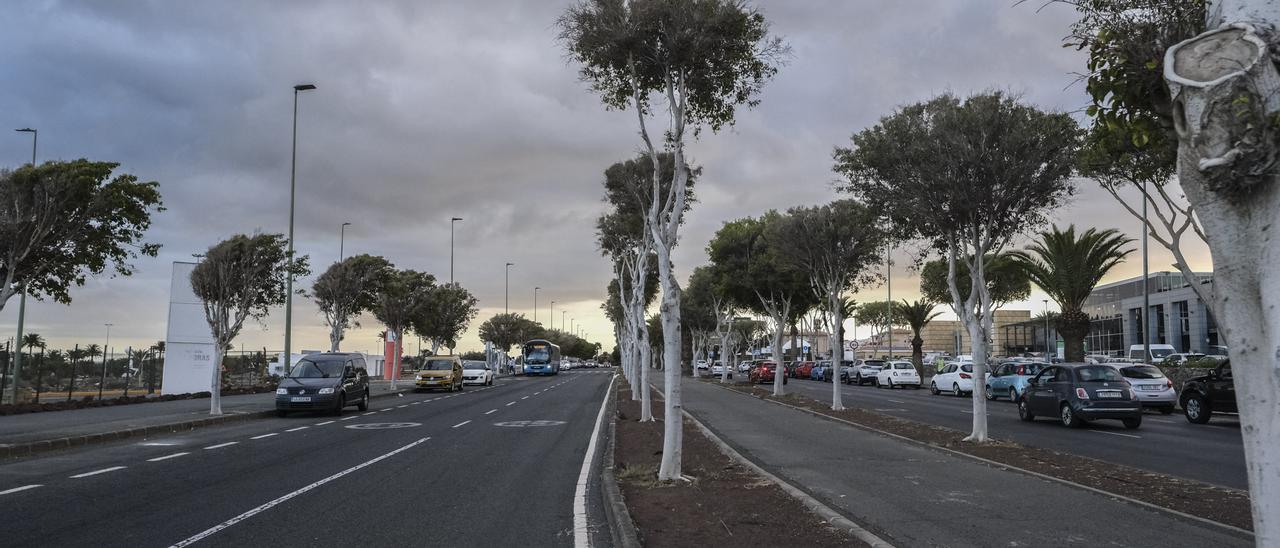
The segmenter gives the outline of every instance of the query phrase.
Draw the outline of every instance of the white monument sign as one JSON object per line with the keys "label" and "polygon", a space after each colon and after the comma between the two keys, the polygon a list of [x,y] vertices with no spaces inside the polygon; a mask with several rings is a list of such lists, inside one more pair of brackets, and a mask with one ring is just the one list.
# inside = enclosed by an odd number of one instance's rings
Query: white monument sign
{"label": "white monument sign", "polygon": [[187,262],[173,262],[164,365],[161,389],[161,394],[175,394],[210,391],[215,347],[212,335],[204,314],[202,301],[194,295],[190,282],[190,275],[196,264]]}

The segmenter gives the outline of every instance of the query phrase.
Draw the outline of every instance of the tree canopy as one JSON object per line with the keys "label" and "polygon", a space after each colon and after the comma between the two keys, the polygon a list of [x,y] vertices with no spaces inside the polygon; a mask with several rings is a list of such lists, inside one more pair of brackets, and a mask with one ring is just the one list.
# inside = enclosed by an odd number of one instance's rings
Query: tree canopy
{"label": "tree canopy", "polygon": [[[1030,294],[1030,281],[1025,272],[1011,257],[1008,253],[990,254],[986,261],[985,273],[986,283],[992,299],[997,308],[1005,303],[1026,299]],[[930,301],[945,304],[954,304],[948,284],[948,264],[946,259],[937,259],[925,262],[920,272],[921,290],[924,297]],[[970,261],[956,261],[956,276],[957,288],[962,302],[968,300],[972,287],[969,265]]]}
{"label": "tree canopy", "polygon": [[523,343],[540,335],[543,330],[541,326],[521,314],[513,313],[506,313],[493,316],[481,324],[479,328],[479,334],[482,341],[494,343],[495,347],[505,353],[509,351],[512,346]]}
{"label": "tree canopy", "polygon": [[375,304],[384,284],[393,271],[393,265],[383,257],[359,254],[334,263],[317,278],[312,287],[312,297],[331,330],[330,335],[331,350],[336,352],[347,328],[360,326],[355,319],[363,312],[370,310]]}
{"label": "tree canopy", "polygon": [[413,330],[420,336],[429,340],[435,345],[441,345],[451,348],[456,346],[457,341],[478,312],[477,306],[478,300],[467,290],[457,283],[451,283],[432,287],[428,292],[426,301],[412,321]]}

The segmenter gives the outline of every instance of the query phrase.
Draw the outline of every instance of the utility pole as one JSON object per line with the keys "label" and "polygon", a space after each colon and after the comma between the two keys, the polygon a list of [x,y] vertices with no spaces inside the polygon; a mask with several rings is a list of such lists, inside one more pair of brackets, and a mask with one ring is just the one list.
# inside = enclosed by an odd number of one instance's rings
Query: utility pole
{"label": "utility pole", "polygon": [[[13,356],[13,375],[14,381],[12,385],[13,395],[10,401],[15,404],[19,403],[17,399],[17,388],[22,362],[22,342],[24,334],[25,306],[27,295],[26,284],[23,284],[20,294],[16,339],[17,349],[17,354]],[[38,138],[38,130],[29,127],[14,130],[23,133],[31,133],[33,139],[32,144],[31,168],[35,170]],[[4,388],[0,388],[0,401],[2,401]]]}
{"label": "utility pole", "polygon": [[343,260],[344,256],[344,252],[345,230],[346,227],[353,224],[349,222],[345,222],[341,224],[340,233],[340,250],[339,263]]}
{"label": "utility pole", "polygon": [[[1143,232],[1142,236],[1143,280],[1143,309],[1141,315],[1141,328],[1143,351],[1143,359],[1141,363],[1148,363],[1152,361],[1151,357],[1149,332],[1150,324],[1149,313],[1150,309],[1149,296],[1149,270],[1148,239],[1149,227],[1147,223],[1147,183],[1144,178],[1143,185]],[[1198,283],[1193,279],[1190,283]]]}
{"label": "utility pole", "polygon": [[[296,190],[296,161],[298,98],[299,92],[317,89],[315,85],[311,84],[294,85],[293,117],[292,136],[289,215],[286,290],[285,324],[284,333],[284,355],[282,364],[286,372],[291,365],[291,335],[293,266],[294,262],[294,229]],[[215,364],[216,368],[221,364]]]}

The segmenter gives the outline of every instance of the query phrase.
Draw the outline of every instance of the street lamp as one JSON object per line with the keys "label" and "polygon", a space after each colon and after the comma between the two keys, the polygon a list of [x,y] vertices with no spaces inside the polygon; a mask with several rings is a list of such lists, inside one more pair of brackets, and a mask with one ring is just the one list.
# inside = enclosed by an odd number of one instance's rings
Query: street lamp
{"label": "street lamp", "polygon": [[458,221],[464,220],[462,218],[456,217],[452,217],[451,220],[450,257],[450,284],[454,284],[454,224]]}
{"label": "street lamp", "polygon": [[561,326],[563,331],[564,327],[565,322],[566,324],[565,315],[567,311],[563,310],[562,311],[562,322]]}
{"label": "street lamp", "polygon": [[340,228],[340,252],[339,263],[343,260],[344,256],[344,252],[345,230],[346,227],[353,224],[349,222],[343,222]]}
{"label": "street lamp", "polygon": [[504,313],[509,313],[509,275],[510,267],[514,266],[514,263],[508,262],[505,265],[506,270],[504,286]]}
{"label": "street lamp", "polygon": [[99,386],[98,400],[102,401],[103,390],[105,383],[106,371],[108,355],[109,342],[110,328],[114,325],[111,323],[105,323],[106,331],[106,338],[102,352],[103,352],[103,368]]}
{"label": "street lamp", "polygon": [[1044,305],[1045,327],[1045,356],[1048,360],[1050,351],[1049,332],[1049,312],[1047,306],[1048,299],[1041,299]]}
{"label": "street lamp", "polygon": [[[556,301],[552,300],[550,306],[550,318],[551,330],[554,330],[554,305]],[[562,327],[563,330],[563,324]]]}
{"label": "street lamp", "polygon": [[301,84],[294,87],[291,163],[288,239],[286,303],[284,337],[284,360],[283,365],[287,368],[291,359],[291,316],[294,249],[294,230],[296,187],[296,159],[298,96],[301,91],[315,90],[316,86],[312,84]]}
{"label": "street lamp", "polygon": [[536,319],[537,317],[537,293],[542,288],[538,287],[534,287],[534,292],[533,318],[534,323],[537,323]]}
{"label": "street lamp", "polygon": [[886,278],[887,286],[888,340],[889,345],[887,359],[893,360],[893,311],[894,307],[892,297],[891,268],[891,261],[890,257],[891,249],[891,244],[886,244]]}
{"label": "street lamp", "polygon": [[[17,380],[19,376],[22,363],[22,343],[24,332],[25,306],[27,293],[25,283],[21,289],[19,309],[17,323],[17,332],[16,339],[18,346],[18,351],[14,358],[14,372],[13,395],[12,402],[17,405]],[[32,144],[32,156],[31,165],[33,169],[36,167],[36,156],[38,137],[38,130],[31,128],[22,128],[14,130],[18,132],[30,133],[33,139]]]}

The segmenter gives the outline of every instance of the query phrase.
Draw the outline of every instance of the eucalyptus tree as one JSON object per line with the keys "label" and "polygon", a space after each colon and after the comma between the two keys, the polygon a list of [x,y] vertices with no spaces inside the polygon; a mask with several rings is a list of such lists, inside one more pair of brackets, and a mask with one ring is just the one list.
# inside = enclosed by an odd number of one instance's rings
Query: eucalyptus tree
{"label": "eucalyptus tree", "polygon": [[201,299],[205,316],[214,340],[213,361],[210,390],[211,394],[210,414],[222,415],[220,396],[222,363],[225,353],[241,330],[245,321],[251,318],[259,321],[267,315],[270,308],[284,303],[287,276],[301,277],[308,274],[307,256],[298,257],[288,262],[287,241],[281,234],[256,234],[252,236],[236,235],[209,248],[190,274],[190,281],[194,294]]}
{"label": "eucalyptus tree", "polygon": [[482,341],[491,343],[505,354],[510,351],[511,347],[525,342],[536,337],[541,331],[540,325],[517,313],[496,314],[481,324],[479,328],[479,335]]}
{"label": "eucalyptus tree", "polygon": [[[763,15],[739,0],[585,0],[570,7],[559,19],[560,36],[571,58],[581,65],[580,74],[601,97],[607,108],[634,110],[644,150],[654,167],[650,201],[645,212],[645,226],[654,244],[661,288],[665,363],[680,363],[680,290],[675,277],[671,257],[685,213],[690,170],[686,159],[685,140],[705,126],[715,132],[734,122],[736,107],[757,105],[759,93],[787,52],[781,40],[770,35],[768,24]],[[679,367],[667,367],[665,374],[665,415],[663,456],[658,475],[660,480],[680,479],[682,427]],[[671,152],[675,166],[666,193],[657,182],[661,152]],[[658,140],[651,137],[648,126],[655,104],[665,106],[666,114],[657,117],[667,124]]]}
{"label": "eucalyptus tree", "polygon": [[330,330],[330,351],[338,352],[346,330],[352,327],[359,327],[358,316],[373,306],[385,280],[393,270],[393,265],[383,257],[359,254],[334,263],[317,278],[312,287],[311,295]]}
{"label": "eucalyptus tree", "polygon": [[387,277],[370,311],[386,328],[388,336],[394,339],[396,347],[396,363],[386,364],[391,381],[392,389],[396,387],[400,371],[399,364],[404,335],[411,327],[413,322],[427,305],[430,294],[435,284],[434,276],[414,270],[406,269],[392,271]]}
{"label": "eucalyptus tree", "polygon": [[[995,309],[1001,308],[1007,303],[1026,299],[1030,296],[1031,284],[1026,272],[1007,252],[989,254],[985,259],[985,286]],[[920,271],[920,287],[922,295],[928,300],[942,304],[951,305],[957,301],[952,296],[949,279],[950,267],[949,261],[945,258],[926,261]],[[965,261],[957,261],[955,275],[962,282],[971,278],[971,274],[967,265],[972,262],[972,256]],[[960,283],[957,287],[960,303],[969,300],[972,284]]]}
{"label": "eucalyptus tree", "polygon": [[[707,359],[708,347],[717,328],[717,303],[715,274],[710,267],[704,265],[695,269],[688,282],[682,301],[683,309],[682,313],[683,323],[690,335],[692,352],[694,359]],[[695,363],[692,369],[694,378],[700,377]]]}
{"label": "eucalyptus tree", "polygon": [[411,321],[411,327],[417,335],[430,341],[434,356],[442,346],[452,349],[468,326],[478,313],[478,300],[467,290],[457,283],[449,283],[431,287],[425,303]]}
{"label": "eucalyptus tree", "polygon": [[[768,237],[777,247],[777,259],[793,269],[807,275],[810,288],[815,297],[832,316],[831,341],[833,371],[831,378],[838,380],[843,358],[844,293],[877,279],[869,268],[878,258],[877,249],[884,245],[884,231],[879,228],[876,213],[857,201],[844,199],[822,206],[793,208],[769,227]],[[840,382],[832,382],[832,410],[843,410]]]}
{"label": "eucalyptus tree", "polygon": [[875,335],[891,338],[893,326],[891,322],[903,319],[895,314],[893,301],[871,301],[858,305],[854,313],[854,317],[857,322],[870,327]]}
{"label": "eucalyptus tree", "polygon": [[[1045,215],[1070,195],[1080,131],[1068,114],[1044,112],[997,91],[963,99],[946,95],[900,109],[852,137],[852,147],[835,149],[835,169],[849,180],[845,189],[885,215],[900,238],[924,240],[931,248],[946,255],[948,267],[948,288],[955,312],[970,334],[976,379],[985,377],[989,338],[993,330],[994,302],[986,281],[988,258],[1004,249],[1018,235],[1044,222]],[[973,431],[966,441],[987,442],[986,401],[976,389],[973,395]],[[955,271],[961,262],[971,271],[967,285],[959,283]],[[967,299],[960,297],[960,284],[972,288]]]}

